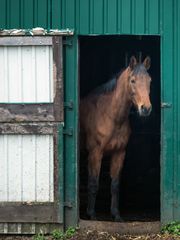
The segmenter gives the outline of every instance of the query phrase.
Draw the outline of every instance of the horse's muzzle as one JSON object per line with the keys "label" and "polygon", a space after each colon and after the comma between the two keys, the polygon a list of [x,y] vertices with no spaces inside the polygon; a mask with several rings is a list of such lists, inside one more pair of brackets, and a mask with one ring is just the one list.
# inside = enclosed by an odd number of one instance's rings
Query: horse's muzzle
{"label": "horse's muzzle", "polygon": [[144,106],[146,105],[141,105],[140,109],[139,107],[139,112],[140,116],[147,117],[145,116],[149,116],[152,110],[152,106],[148,107]]}

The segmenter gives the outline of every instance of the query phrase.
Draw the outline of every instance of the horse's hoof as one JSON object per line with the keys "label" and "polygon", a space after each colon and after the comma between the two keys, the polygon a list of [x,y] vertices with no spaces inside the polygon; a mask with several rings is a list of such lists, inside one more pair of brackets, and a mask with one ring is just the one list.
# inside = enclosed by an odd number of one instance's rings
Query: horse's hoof
{"label": "horse's hoof", "polygon": [[88,215],[89,220],[97,220],[96,217],[96,215],[94,214],[92,215]]}
{"label": "horse's hoof", "polygon": [[123,219],[119,216],[121,215],[117,215],[114,217],[114,221],[117,222],[123,222]]}
{"label": "horse's hoof", "polygon": [[93,221],[97,220],[96,216],[90,216],[90,220],[95,220]]}
{"label": "horse's hoof", "polygon": [[87,211],[87,215],[90,220],[97,220],[96,217],[96,213],[95,212],[91,213],[93,212],[89,213]]}

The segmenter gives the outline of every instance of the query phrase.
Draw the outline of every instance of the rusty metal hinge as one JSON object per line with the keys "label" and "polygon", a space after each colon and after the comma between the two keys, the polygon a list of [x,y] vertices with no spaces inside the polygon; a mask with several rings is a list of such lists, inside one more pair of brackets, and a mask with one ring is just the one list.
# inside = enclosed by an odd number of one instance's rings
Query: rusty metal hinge
{"label": "rusty metal hinge", "polygon": [[66,109],[72,110],[73,108],[73,101],[71,100],[68,102],[64,102],[64,108],[68,108]]}
{"label": "rusty metal hinge", "polygon": [[171,108],[172,107],[172,103],[162,102],[161,104],[161,108]]}
{"label": "rusty metal hinge", "polygon": [[73,129],[71,128],[67,129],[63,129],[63,134],[69,136],[73,136]]}
{"label": "rusty metal hinge", "polygon": [[67,39],[63,41],[63,45],[66,46],[72,47],[73,45],[73,41],[68,39]]}
{"label": "rusty metal hinge", "polygon": [[72,202],[64,202],[64,206],[70,208],[74,207],[73,206]]}

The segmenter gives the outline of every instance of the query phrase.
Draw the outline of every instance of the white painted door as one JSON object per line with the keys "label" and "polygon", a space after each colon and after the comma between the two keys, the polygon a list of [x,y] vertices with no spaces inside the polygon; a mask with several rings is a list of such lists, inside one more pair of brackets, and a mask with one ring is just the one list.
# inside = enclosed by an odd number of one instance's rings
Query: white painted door
{"label": "white painted door", "polygon": [[62,37],[51,37],[8,37],[0,38],[0,141],[0,222],[62,222],[63,210],[63,199],[59,190],[63,185],[63,171],[62,166],[63,139],[62,135],[63,117],[63,92],[62,69]]}

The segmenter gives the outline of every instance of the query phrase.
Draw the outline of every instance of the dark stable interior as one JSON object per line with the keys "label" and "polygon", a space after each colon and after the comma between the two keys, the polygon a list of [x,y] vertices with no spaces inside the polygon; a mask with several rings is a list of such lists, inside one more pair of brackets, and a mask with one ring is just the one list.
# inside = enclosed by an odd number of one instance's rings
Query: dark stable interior
{"label": "dark stable interior", "polygon": [[[123,68],[127,66],[130,58],[133,55],[142,60],[147,56],[151,56],[151,67],[148,73],[152,76],[151,91],[150,96],[153,110],[148,118],[140,118],[133,107],[130,113],[130,120],[132,132],[127,148],[124,167],[121,175],[120,194],[120,198],[119,202],[121,215],[125,221],[154,221],[160,219],[160,38],[157,36],[82,36],[79,40],[79,58],[80,98],[84,97],[92,90],[101,84],[109,80]],[[110,202],[111,198],[110,189],[110,178],[109,174],[110,158],[104,158],[102,162],[99,189],[96,202],[96,211],[98,220],[111,220],[110,209]],[[80,154],[80,184],[79,188],[80,210],[80,218],[87,219],[86,213],[87,201],[87,154]]]}

